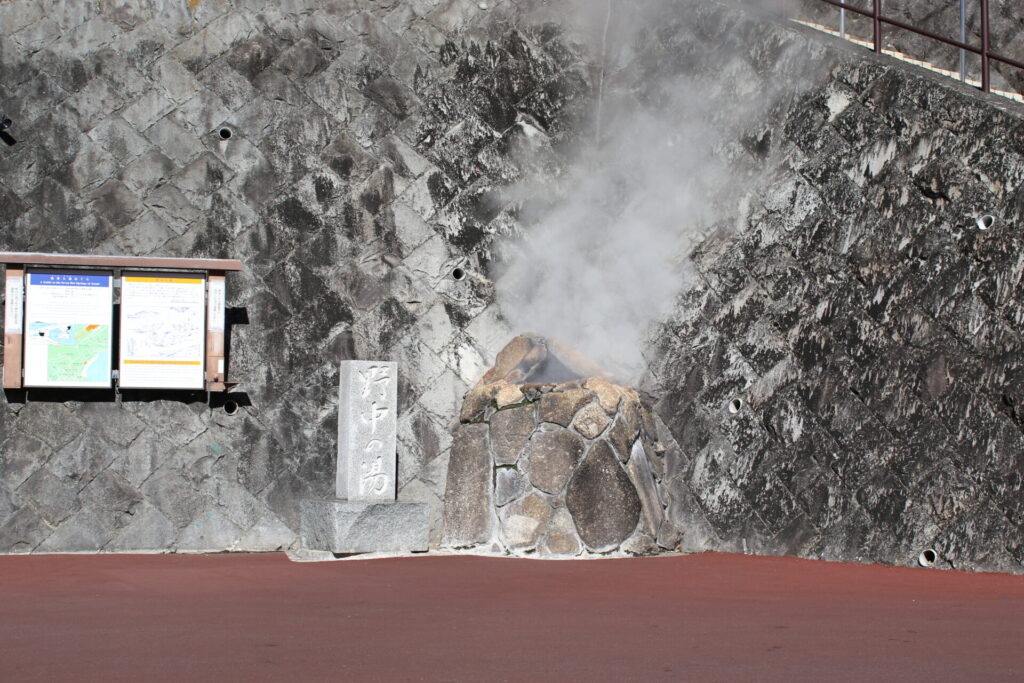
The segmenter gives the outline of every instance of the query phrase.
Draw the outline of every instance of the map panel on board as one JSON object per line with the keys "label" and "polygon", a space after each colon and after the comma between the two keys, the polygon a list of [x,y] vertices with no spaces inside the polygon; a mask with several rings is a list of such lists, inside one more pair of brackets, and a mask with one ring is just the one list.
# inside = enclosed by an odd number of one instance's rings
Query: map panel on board
{"label": "map panel on board", "polygon": [[39,270],[28,271],[25,299],[24,386],[29,387],[65,387],[106,388],[111,386],[111,364],[113,293],[112,273],[107,271]]}

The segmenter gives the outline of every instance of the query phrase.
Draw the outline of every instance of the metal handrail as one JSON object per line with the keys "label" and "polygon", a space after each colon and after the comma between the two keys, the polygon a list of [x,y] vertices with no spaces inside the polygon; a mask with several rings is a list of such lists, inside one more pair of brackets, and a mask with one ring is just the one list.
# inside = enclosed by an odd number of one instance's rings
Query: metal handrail
{"label": "metal handrail", "polygon": [[964,21],[964,3],[961,2],[961,40],[951,39],[882,14],[882,0],[873,0],[872,10],[859,8],[848,4],[843,0],[819,0],[825,3],[840,8],[841,33],[845,34],[845,12],[849,11],[871,19],[873,23],[873,48],[876,53],[882,53],[882,25],[886,24],[961,49],[961,80],[966,80],[966,68],[964,55],[967,51],[981,56],[981,91],[991,92],[991,61],[995,61],[1024,70],[1024,62],[991,51],[989,0],[980,0],[981,12],[981,46],[975,46],[966,42],[966,27]]}

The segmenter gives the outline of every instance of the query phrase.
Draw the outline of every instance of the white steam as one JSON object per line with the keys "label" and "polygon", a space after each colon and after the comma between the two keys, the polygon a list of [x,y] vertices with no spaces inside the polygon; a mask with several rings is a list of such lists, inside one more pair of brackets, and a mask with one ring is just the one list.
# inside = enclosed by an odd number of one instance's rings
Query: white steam
{"label": "white steam", "polygon": [[[764,111],[770,97],[752,92],[743,105],[733,85],[749,74],[735,72],[750,67],[741,60],[727,61],[713,78],[674,77],[663,82],[643,84],[641,98],[629,93],[640,90],[611,68],[594,77],[595,91],[604,90],[596,105],[592,130],[600,130],[600,142],[578,152],[577,164],[554,184],[516,188],[516,198],[524,202],[523,237],[504,246],[495,289],[502,312],[515,333],[532,332],[559,339],[578,349],[623,381],[636,381],[646,368],[642,353],[651,324],[668,316],[678,294],[692,278],[687,256],[709,228],[733,225],[746,186],[742,181],[734,184],[732,160],[743,155],[737,141],[741,127]],[[603,46],[607,65],[612,52],[620,62],[631,58],[630,48],[637,45],[636,34],[618,35],[619,44],[609,47],[604,2],[596,2],[584,17],[597,30],[596,45]],[[522,155],[542,155],[536,129],[523,121]],[[533,221],[525,214],[543,207]],[[644,3],[651,17],[655,3]]]}

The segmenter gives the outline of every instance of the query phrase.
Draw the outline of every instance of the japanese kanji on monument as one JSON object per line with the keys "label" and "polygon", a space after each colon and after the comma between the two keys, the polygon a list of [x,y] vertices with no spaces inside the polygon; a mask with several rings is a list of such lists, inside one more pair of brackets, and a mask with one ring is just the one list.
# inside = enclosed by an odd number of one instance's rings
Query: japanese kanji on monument
{"label": "japanese kanji on monument", "polygon": [[336,494],[338,498],[353,501],[393,501],[396,497],[397,366],[394,362],[350,361],[340,363],[340,376]]}

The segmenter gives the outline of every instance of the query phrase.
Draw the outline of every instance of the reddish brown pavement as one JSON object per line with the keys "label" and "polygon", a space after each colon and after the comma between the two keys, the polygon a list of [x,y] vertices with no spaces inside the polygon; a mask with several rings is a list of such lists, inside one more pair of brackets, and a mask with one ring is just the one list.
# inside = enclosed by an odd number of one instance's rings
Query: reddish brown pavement
{"label": "reddish brown pavement", "polygon": [[292,563],[283,554],[191,556],[0,556],[0,680],[430,681],[822,680],[1024,680],[1024,577],[894,568],[717,554],[663,558],[584,561],[546,561],[456,556],[437,556],[317,563]]}

